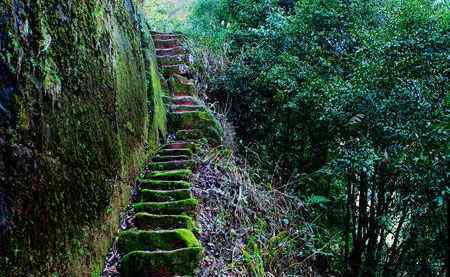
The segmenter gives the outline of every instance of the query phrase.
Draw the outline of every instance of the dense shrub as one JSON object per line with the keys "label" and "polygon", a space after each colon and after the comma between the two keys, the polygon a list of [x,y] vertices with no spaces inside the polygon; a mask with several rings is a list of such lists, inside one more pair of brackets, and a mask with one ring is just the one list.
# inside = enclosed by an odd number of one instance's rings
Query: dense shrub
{"label": "dense shrub", "polygon": [[449,84],[448,75],[449,23],[450,15],[448,2],[424,0],[388,1],[304,0],[287,7],[285,1],[255,0],[224,0],[219,1],[199,0],[193,12],[194,34],[224,55],[229,63],[224,73],[216,79],[215,85],[209,96],[230,108],[230,115],[244,144],[258,154],[257,163],[276,177],[274,185],[300,195],[320,218],[317,230],[323,237],[324,247],[332,256],[330,269],[347,276],[391,276],[398,274],[413,276],[445,275],[446,248],[438,245],[448,245],[446,210],[449,188],[445,186]]}

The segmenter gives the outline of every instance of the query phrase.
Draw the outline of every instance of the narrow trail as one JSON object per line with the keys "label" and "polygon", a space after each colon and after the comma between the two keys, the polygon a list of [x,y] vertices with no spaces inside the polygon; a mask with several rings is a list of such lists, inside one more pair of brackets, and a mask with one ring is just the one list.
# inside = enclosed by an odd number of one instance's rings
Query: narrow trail
{"label": "narrow trail", "polygon": [[218,122],[198,98],[193,81],[189,79],[188,55],[182,45],[182,36],[170,33],[152,33],[161,74],[164,78],[163,85],[170,94],[167,99],[169,132],[174,140],[162,146],[155,156],[147,163],[137,183],[137,195],[132,203],[133,215],[130,226],[119,233],[116,244],[118,252],[121,258],[119,269],[120,276],[126,277],[149,276],[190,276],[194,275],[201,259],[203,249],[197,238],[198,232],[196,221],[197,200],[192,196],[190,178],[196,169],[196,164],[193,158],[197,141],[203,139],[214,145],[222,143],[222,130]]}

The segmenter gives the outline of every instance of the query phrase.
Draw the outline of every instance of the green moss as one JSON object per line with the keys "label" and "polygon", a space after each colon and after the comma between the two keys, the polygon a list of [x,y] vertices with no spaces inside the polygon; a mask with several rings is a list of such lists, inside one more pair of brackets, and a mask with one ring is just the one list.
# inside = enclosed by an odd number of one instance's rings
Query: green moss
{"label": "green moss", "polygon": [[156,190],[142,189],[140,195],[141,193],[141,202],[158,202],[175,201],[180,200],[187,199],[191,197],[191,193],[190,190],[186,189],[176,190],[166,191]]}
{"label": "green moss", "polygon": [[122,262],[121,275],[124,277],[135,277],[158,276],[171,276],[176,275],[193,276],[195,271],[199,264],[202,253],[202,248],[187,248],[170,251],[160,251],[156,252],[134,251],[124,256]]}
{"label": "green moss", "polygon": [[161,171],[162,170],[186,169],[192,169],[196,163],[192,160],[172,160],[170,161],[158,162],[154,162],[148,165],[147,168],[151,170]]}
{"label": "green moss", "polygon": [[197,111],[204,112],[206,111],[206,107],[201,105],[172,105],[171,104],[170,109],[174,111],[176,110],[191,111]]}
{"label": "green moss", "polygon": [[178,130],[179,129],[204,129],[213,128],[217,130],[220,135],[223,131],[219,123],[210,112],[206,111],[192,111],[190,112],[174,113],[170,113],[169,121],[171,128]]}
{"label": "green moss", "polygon": [[197,94],[195,89],[195,85],[191,82],[189,82],[189,80],[182,77],[181,78],[171,77],[169,80],[169,85],[170,89],[173,94],[180,93],[182,92],[192,96],[196,96]]}
{"label": "green moss", "polygon": [[141,189],[146,189],[163,190],[184,189],[189,189],[191,186],[189,182],[183,181],[153,180],[139,179],[138,182]]}
{"label": "green moss", "polygon": [[200,247],[200,243],[199,242],[191,231],[187,229],[178,229],[176,230],[148,231],[136,230],[131,230],[125,231],[119,234],[117,242],[118,248],[120,252],[125,254],[134,251],[144,250],[145,251],[168,250],[173,250],[181,248]]}
{"label": "green moss", "polygon": [[161,214],[174,215],[179,214],[194,215],[195,211],[198,201],[193,198],[188,199],[169,202],[156,202],[158,203],[150,202],[138,203],[133,205],[134,210],[137,212],[145,212],[155,214]]}
{"label": "green moss", "polygon": [[189,180],[189,179],[192,175],[192,171],[188,169],[179,169],[177,170],[157,171],[150,172],[145,174],[145,179],[162,180]]}
{"label": "green moss", "polygon": [[[143,49],[140,33],[133,14],[128,11],[125,2],[130,2],[139,11],[140,1],[122,1],[112,4],[106,0],[64,1],[59,0],[15,1],[7,0],[5,5],[0,4],[2,25],[5,29],[0,60],[5,61],[6,76],[13,75],[17,86],[13,101],[18,114],[18,126],[8,126],[13,139],[6,142],[21,148],[20,152],[28,153],[33,157],[11,166],[10,172],[22,172],[21,176],[14,176],[9,183],[6,197],[12,202],[9,226],[12,226],[6,266],[0,266],[0,275],[31,275],[46,276],[57,270],[62,276],[85,275],[92,268],[98,268],[110,244],[110,238],[118,223],[118,210],[127,203],[129,180],[135,178],[133,172],[143,155],[144,143],[148,142],[150,149],[159,149],[159,140],[165,136],[166,126],[165,108],[162,98],[164,93],[160,87],[153,50]],[[153,59],[152,70],[145,63],[145,52]],[[157,112],[148,117],[149,108]],[[113,207],[112,212],[105,214],[107,207]],[[80,246],[70,243],[75,239],[80,242]],[[158,134],[147,140],[148,134]],[[126,180],[119,184],[111,180]],[[0,257],[0,263],[6,260]],[[0,134],[6,133],[1,129]],[[1,183],[0,190],[4,191]]]}
{"label": "green moss", "polygon": [[178,130],[176,133],[176,138],[181,140],[190,141],[202,139],[207,139],[208,142],[212,145],[220,145],[222,141],[223,138],[221,134],[214,128],[209,128],[205,129],[196,129]]}
{"label": "green moss", "polygon": [[134,221],[136,227],[140,229],[149,230],[154,230],[163,229],[165,230],[182,228],[191,230],[196,229],[195,224],[191,217],[184,215],[157,215],[145,213],[136,213]]}

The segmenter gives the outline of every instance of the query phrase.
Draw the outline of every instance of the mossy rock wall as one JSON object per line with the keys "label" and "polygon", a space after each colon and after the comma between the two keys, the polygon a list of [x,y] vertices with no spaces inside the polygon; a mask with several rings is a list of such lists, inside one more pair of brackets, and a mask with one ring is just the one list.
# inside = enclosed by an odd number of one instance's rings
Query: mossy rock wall
{"label": "mossy rock wall", "polygon": [[144,144],[154,150],[165,133],[165,113],[154,54],[154,47],[140,11],[140,0],[81,0],[5,0],[0,3],[0,276],[45,276],[57,273],[61,276],[87,275],[94,267],[101,268],[97,261],[101,261],[117,223],[119,210],[128,201],[128,183],[132,181],[139,163],[144,157]]}

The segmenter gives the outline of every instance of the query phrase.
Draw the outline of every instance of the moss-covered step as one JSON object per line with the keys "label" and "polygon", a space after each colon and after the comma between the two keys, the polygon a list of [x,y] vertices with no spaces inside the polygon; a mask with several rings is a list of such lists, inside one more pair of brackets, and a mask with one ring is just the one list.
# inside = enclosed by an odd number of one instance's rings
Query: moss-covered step
{"label": "moss-covered step", "polygon": [[160,150],[159,150],[157,154],[157,155],[162,156],[168,156],[181,155],[185,155],[191,157],[192,157],[193,153],[193,152],[191,148],[164,148]]}
{"label": "moss-covered step", "polygon": [[167,215],[178,215],[182,214],[191,215],[195,215],[195,211],[198,201],[194,198],[191,198],[183,200],[166,202],[144,202],[133,204],[133,207],[136,212],[144,212],[152,214]]}
{"label": "moss-covered step", "polygon": [[169,160],[171,161],[155,162],[151,163],[146,166],[146,168],[155,171],[171,170],[180,169],[191,169],[195,167],[195,162],[192,160]]}
{"label": "moss-covered step", "polygon": [[191,191],[189,189],[167,190],[158,190],[142,189],[140,192],[140,196],[141,202],[161,202],[176,201],[181,200],[188,199],[192,197]]}
{"label": "moss-covered step", "polygon": [[138,251],[173,250],[183,248],[189,248],[193,247],[197,248],[201,247],[199,242],[191,230],[187,229],[163,230],[152,231],[144,230],[136,230],[132,229],[119,233],[117,244],[119,252],[125,254],[134,251]]}
{"label": "moss-covered step", "polygon": [[162,149],[186,149],[184,148],[191,149],[193,153],[194,152],[195,152],[196,147],[195,143],[191,142],[180,141],[177,141],[164,145]]}
{"label": "moss-covered step", "polygon": [[192,157],[190,157],[186,155],[182,155],[164,156],[159,156],[157,155],[152,158],[153,163],[154,162],[163,162],[176,160],[179,161],[188,160]]}
{"label": "moss-covered step", "polygon": [[156,48],[172,48],[177,46],[181,43],[180,42],[177,38],[171,37],[173,38],[168,38],[164,39],[160,38],[156,38],[154,39],[154,43]]}
{"label": "moss-covered step", "polygon": [[156,49],[156,55],[159,56],[165,56],[169,55],[171,56],[178,55],[182,55],[186,52],[184,48],[180,46],[175,46],[177,47],[169,48],[164,48]]}
{"label": "moss-covered step", "polygon": [[196,229],[196,225],[191,217],[186,215],[158,215],[141,212],[136,214],[134,220],[134,224],[137,228],[145,230],[160,230],[177,229],[182,228],[191,230]]}
{"label": "moss-covered step", "polygon": [[222,134],[214,128],[209,128],[205,129],[188,129],[178,130],[176,133],[176,138],[181,140],[190,141],[194,141],[205,138],[212,145],[220,145],[222,142]]}
{"label": "moss-covered step", "polygon": [[206,111],[206,107],[202,105],[170,105],[170,110],[174,112],[192,112],[190,111],[204,112]]}
{"label": "moss-covered step", "polygon": [[168,81],[169,88],[171,93],[174,95],[178,95],[182,93],[187,94],[185,95],[195,96],[197,95],[194,83],[189,79],[181,75],[175,74],[173,74],[173,75]]}
{"label": "moss-covered step", "polygon": [[173,65],[188,62],[188,58],[187,55],[167,55],[163,56],[156,56],[158,64],[163,65]]}
{"label": "moss-covered step", "polygon": [[175,169],[177,170],[173,170],[155,171],[145,172],[144,177],[144,179],[161,180],[166,180],[175,181],[180,180],[188,181],[192,174],[192,172],[190,169]]}
{"label": "moss-covered step", "polygon": [[212,128],[216,129],[219,133],[223,131],[219,123],[210,112],[206,111],[189,111],[185,112],[169,112],[168,117],[171,128],[178,130],[181,129],[203,129]]}
{"label": "moss-covered step", "polygon": [[201,105],[201,103],[197,98],[190,96],[181,96],[177,97],[170,97],[169,100],[173,105]]}
{"label": "moss-covered step", "polygon": [[202,254],[202,249],[198,247],[180,249],[169,251],[155,251],[151,252],[141,251],[134,251],[124,256],[122,261],[121,274],[122,277],[144,277],[157,276],[161,277],[166,276],[193,276],[199,264]]}
{"label": "moss-covered step", "polygon": [[169,78],[173,75],[175,74],[179,74],[184,76],[188,74],[189,74],[189,68],[184,64],[178,64],[174,65],[162,65],[160,66],[162,74],[167,78]]}
{"label": "moss-covered step", "polygon": [[191,186],[190,182],[176,180],[178,181],[162,180],[155,180],[139,179],[138,182],[141,189],[165,190],[185,189],[189,189]]}

